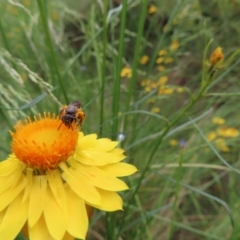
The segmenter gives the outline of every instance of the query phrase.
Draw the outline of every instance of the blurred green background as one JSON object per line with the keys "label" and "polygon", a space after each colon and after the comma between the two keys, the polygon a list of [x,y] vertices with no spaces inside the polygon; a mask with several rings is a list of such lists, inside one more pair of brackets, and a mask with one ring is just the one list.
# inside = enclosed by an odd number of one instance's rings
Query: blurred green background
{"label": "blurred green background", "polygon": [[[77,0],[36,0],[6,1],[0,0],[0,98],[1,133],[0,157],[3,161],[11,151],[11,138],[9,132],[18,121],[45,112],[59,113],[61,105],[68,104],[75,100],[81,100],[86,117],[82,130],[85,134],[96,133],[100,136],[118,140],[128,156],[126,161],[135,165],[140,171],[127,180],[132,189],[122,194],[124,201],[124,211],[112,213],[95,212],[92,218],[87,239],[130,240],[162,239],[175,240],[229,239],[236,240],[240,239],[240,190],[239,132],[240,84],[239,78],[240,14],[240,0],[164,0],[160,1],[134,0],[101,0],[95,1]],[[215,66],[211,61],[211,53],[220,46],[225,57]]]}

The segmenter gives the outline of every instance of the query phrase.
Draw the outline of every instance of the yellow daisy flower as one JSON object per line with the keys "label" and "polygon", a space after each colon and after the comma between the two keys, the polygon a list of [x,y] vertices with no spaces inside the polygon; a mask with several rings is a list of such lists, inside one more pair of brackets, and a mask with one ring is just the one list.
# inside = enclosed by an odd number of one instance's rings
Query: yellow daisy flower
{"label": "yellow daisy flower", "polygon": [[4,236],[4,239],[14,239],[24,226],[28,233],[29,239],[34,240],[44,239],[53,240],[65,240],[72,237],[76,238],[85,239],[86,234],[88,227],[87,205],[106,211],[113,211],[122,209],[122,198],[115,192],[128,189],[127,185],[117,177],[127,176],[136,172],[136,168],[129,164],[120,162],[126,157],[123,153],[123,149],[117,148],[118,142],[105,138],[98,139],[96,134],[85,135],[78,130],[74,122],[71,129],[63,124],[59,127],[62,121],[53,115],[48,114],[40,115],[32,120],[29,117],[25,122],[19,121],[15,127],[15,131],[11,132],[12,138],[12,149],[13,153],[4,161],[0,162],[0,236]]}

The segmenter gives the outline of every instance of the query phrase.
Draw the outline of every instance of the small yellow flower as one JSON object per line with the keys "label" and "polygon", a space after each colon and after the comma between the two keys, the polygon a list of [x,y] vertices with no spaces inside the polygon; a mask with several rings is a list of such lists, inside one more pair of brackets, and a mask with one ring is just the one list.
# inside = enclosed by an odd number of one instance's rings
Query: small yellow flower
{"label": "small yellow flower", "polygon": [[160,112],[160,108],[156,107],[155,107],[151,109],[151,112],[155,113],[159,113]]}
{"label": "small yellow flower", "polygon": [[169,141],[169,145],[172,146],[177,146],[178,145],[178,141],[174,139],[173,139]]}
{"label": "small yellow flower", "polygon": [[173,51],[177,49],[178,49],[179,45],[179,41],[178,40],[174,40],[170,46],[171,47],[169,47],[171,51]]}
{"label": "small yellow flower", "polygon": [[164,32],[166,32],[170,30],[172,28],[167,24],[165,24],[162,29],[163,29]]}
{"label": "small yellow flower", "polygon": [[166,84],[168,80],[168,76],[161,76],[158,81],[158,83],[157,81],[158,85],[161,85],[159,86],[164,85]]}
{"label": "small yellow flower", "polygon": [[150,98],[148,101],[148,103],[152,104],[157,100],[154,98]]}
{"label": "small yellow flower", "polygon": [[13,30],[14,32],[19,33],[21,31],[20,28],[16,27],[14,27]]}
{"label": "small yellow flower", "polygon": [[217,136],[216,132],[210,131],[212,132],[209,132],[206,136],[207,140],[209,141],[213,141]]}
{"label": "small yellow flower", "polygon": [[221,127],[217,129],[217,133],[219,136],[228,138],[235,137],[239,136],[239,131],[235,128],[229,128],[225,126]]}
{"label": "small yellow flower", "polygon": [[210,57],[210,60],[211,66],[215,66],[216,64],[222,60],[223,62],[224,58],[224,55],[222,51],[222,48],[221,47],[217,47],[213,52]]}
{"label": "small yellow flower", "polygon": [[9,32],[7,33],[6,34],[7,38],[12,38],[13,36],[14,35],[10,32]]}
{"label": "small yellow flower", "polygon": [[170,88],[165,88],[164,93],[164,94],[169,95],[173,93],[174,91],[174,89]]}
{"label": "small yellow flower", "polygon": [[20,75],[22,76],[21,77],[24,82],[28,79],[28,75],[24,73]]}
{"label": "small yellow flower", "polygon": [[165,56],[167,54],[167,50],[163,49],[159,51],[158,54],[160,56]]}
{"label": "small yellow flower", "polygon": [[225,123],[225,119],[218,117],[214,117],[216,118],[212,118],[214,119],[212,120],[214,124],[219,125],[221,125]]}
{"label": "small yellow flower", "polygon": [[8,6],[7,4],[7,9],[11,14],[16,15],[18,14],[18,10],[17,7],[14,6],[10,4]]}
{"label": "small yellow flower", "polygon": [[160,73],[161,72],[165,70],[165,67],[162,65],[161,65],[157,67],[157,69]]}
{"label": "small yellow flower", "polygon": [[19,43],[15,45],[16,49],[19,49],[17,50],[22,49],[23,49],[23,45]]}
{"label": "small yellow flower", "polygon": [[219,150],[223,152],[229,152],[230,150],[230,149],[227,145],[224,139],[222,138],[218,138],[215,142],[216,145]]}
{"label": "small yellow flower", "polygon": [[177,25],[178,24],[180,20],[179,17],[176,17],[173,21],[173,25]]}
{"label": "small yellow flower", "polygon": [[156,59],[156,63],[159,64],[163,62],[164,60],[164,58],[163,57],[159,57]]}
{"label": "small yellow flower", "polygon": [[151,87],[147,86],[149,87],[145,87],[144,90],[146,93],[150,92],[152,90]]}
{"label": "small yellow flower", "polygon": [[142,87],[147,86],[149,86],[150,85],[152,81],[149,79],[144,79],[146,80],[142,80],[141,85]]}
{"label": "small yellow flower", "polygon": [[157,86],[159,85],[155,82],[152,82],[151,85],[150,85],[152,89],[159,87]]}
{"label": "small yellow flower", "polygon": [[177,93],[181,93],[184,92],[184,88],[182,87],[178,87],[176,90]]}
{"label": "small yellow flower", "polygon": [[156,6],[151,4],[148,9],[148,12],[150,15],[153,14],[157,11],[157,7]]}
{"label": "small yellow flower", "polygon": [[30,6],[31,4],[30,0],[24,0],[23,3],[25,6]]}
{"label": "small yellow flower", "polygon": [[88,226],[88,205],[106,211],[113,211],[122,209],[122,199],[116,192],[128,189],[127,185],[118,177],[130,175],[137,171],[133,165],[121,162],[125,157],[123,149],[117,148],[118,142],[105,138],[98,139],[96,134],[85,135],[81,132],[79,132],[77,126],[73,123],[72,128],[62,125],[60,129],[61,120],[56,117],[49,114],[45,114],[32,120],[29,117],[25,122],[19,121],[15,127],[15,131],[11,132],[12,138],[12,149],[13,153],[4,161],[0,162],[0,236],[7,240],[14,239],[24,226],[31,240],[45,239],[64,240],[73,238],[85,239]]}
{"label": "small yellow flower", "polygon": [[143,55],[145,56],[142,56],[140,60],[140,64],[144,65],[149,61],[149,57],[147,55]]}
{"label": "small yellow flower", "polygon": [[141,85],[142,87],[146,86],[146,80],[142,80]]}
{"label": "small yellow flower", "polygon": [[121,76],[122,78],[126,77],[127,78],[131,78],[132,76],[132,69],[127,66],[125,66],[121,71]]}
{"label": "small yellow flower", "polygon": [[51,13],[51,17],[53,21],[57,21],[59,18],[59,14],[58,13],[54,11],[54,12]]}
{"label": "small yellow flower", "polygon": [[174,91],[174,89],[167,87],[162,87],[161,89],[160,87],[158,94],[163,95],[169,95],[173,93]]}
{"label": "small yellow flower", "polygon": [[164,62],[164,63],[169,64],[167,63],[171,63],[175,60],[171,57],[169,57],[165,59]]}

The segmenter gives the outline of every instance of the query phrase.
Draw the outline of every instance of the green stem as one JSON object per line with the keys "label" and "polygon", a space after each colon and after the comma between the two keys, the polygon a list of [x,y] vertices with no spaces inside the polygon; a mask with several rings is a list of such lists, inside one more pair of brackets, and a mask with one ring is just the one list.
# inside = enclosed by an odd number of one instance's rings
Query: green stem
{"label": "green stem", "polygon": [[174,227],[175,219],[177,211],[177,204],[179,196],[180,185],[182,177],[182,163],[184,151],[184,147],[183,149],[182,147],[179,162],[179,166],[177,170],[177,178],[175,194],[175,198],[173,208],[173,216],[172,214],[170,229],[168,239],[171,240],[174,232]]}
{"label": "green stem", "polygon": [[68,102],[69,104],[67,96],[63,83],[63,81],[60,74],[56,56],[55,54],[53,45],[49,30],[48,23],[48,17],[45,10],[44,9],[43,1],[41,0],[37,0],[38,5],[43,25],[43,30],[45,34],[46,38],[46,42],[49,48],[50,52],[51,62],[52,60],[54,70],[61,88],[63,95],[67,104]]}
{"label": "green stem", "polygon": [[136,38],[136,42],[134,51],[134,55],[132,67],[132,75],[128,88],[129,89],[128,93],[128,97],[126,107],[126,111],[128,112],[130,107],[130,103],[132,99],[133,94],[134,96],[133,92],[135,88],[137,76],[137,70],[140,57],[141,49],[142,36],[143,34],[144,25],[146,17],[148,2],[149,1],[142,0],[142,5],[141,10],[139,23],[138,30]]}
{"label": "green stem", "polygon": [[103,26],[103,55],[101,73],[101,87],[100,106],[100,123],[99,136],[103,135],[102,134],[103,129],[102,127],[104,120],[104,110],[105,90],[105,83],[106,63],[106,59],[107,41],[107,21],[108,5],[108,1],[106,0],[104,0],[104,7]]}
{"label": "green stem", "polygon": [[121,21],[120,32],[119,45],[119,49],[118,53],[119,53],[117,61],[117,69],[115,79],[113,86],[113,118],[112,133],[115,138],[116,138],[118,131],[118,127],[119,121],[117,117],[118,116],[119,108],[120,90],[121,78],[120,74],[122,67],[122,62],[124,46],[124,38],[126,22],[127,8],[128,1],[127,0],[123,0],[122,3],[123,9],[122,7]]}
{"label": "green stem", "polygon": [[[141,47],[143,32],[145,22],[148,6],[148,1],[144,0],[142,0],[141,3],[141,9],[139,22],[137,35],[136,38],[136,42],[134,51],[134,55],[132,67],[132,76],[129,83],[128,89],[128,94],[126,104],[126,112],[128,112],[130,108],[131,104],[132,99],[133,100],[135,85],[136,87],[137,76],[138,62],[139,64],[140,55],[142,51]],[[125,129],[129,126],[128,121],[129,123],[129,119],[130,118],[126,117],[124,119],[124,129]],[[135,121],[132,121],[133,124],[135,124]]]}

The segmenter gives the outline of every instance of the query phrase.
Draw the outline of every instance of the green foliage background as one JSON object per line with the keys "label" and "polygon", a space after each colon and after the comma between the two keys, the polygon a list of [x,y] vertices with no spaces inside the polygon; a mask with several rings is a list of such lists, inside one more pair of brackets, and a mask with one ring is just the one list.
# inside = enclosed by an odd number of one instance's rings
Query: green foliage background
{"label": "green foliage background", "polygon": [[[225,126],[234,128],[236,132],[240,128],[239,117],[239,92],[240,0],[207,1],[203,0],[173,0],[149,2],[145,0],[121,1],[54,0],[50,1],[42,0],[32,1],[28,0],[10,1],[0,1],[0,113],[1,117],[0,156],[3,161],[11,151],[9,132],[19,119],[45,112],[58,112],[62,104],[68,104],[74,100],[80,100],[87,117],[81,130],[86,134],[96,132],[100,137],[119,138],[119,134],[123,134],[126,138],[119,143],[126,151],[128,157],[126,161],[137,166],[140,172],[126,179],[132,190],[121,194],[124,200],[124,212],[106,213],[96,211],[93,215],[87,239],[137,239],[197,240],[204,239],[240,239],[239,136],[221,139],[229,150],[224,152],[214,141],[208,141],[206,137],[208,133],[218,128],[211,120],[216,117],[225,118]],[[173,89],[173,94],[158,94],[158,89],[153,87],[149,91],[144,88],[142,82],[147,79],[153,82],[166,75],[169,80],[165,88]],[[217,46],[222,48],[226,59],[209,73],[208,59]],[[156,62],[159,50],[167,50],[174,62],[164,65],[166,70],[158,72]],[[121,71],[127,65],[132,71],[132,78],[121,77]],[[179,47],[172,52],[168,49],[174,40],[179,41]],[[143,55],[148,55],[149,61],[144,65],[138,63]],[[151,5],[156,6],[156,12],[149,14],[148,10]],[[168,143],[173,139],[180,143],[176,147]],[[160,109],[158,113],[150,111],[156,107]],[[176,92],[179,87],[183,89],[182,93]]]}

